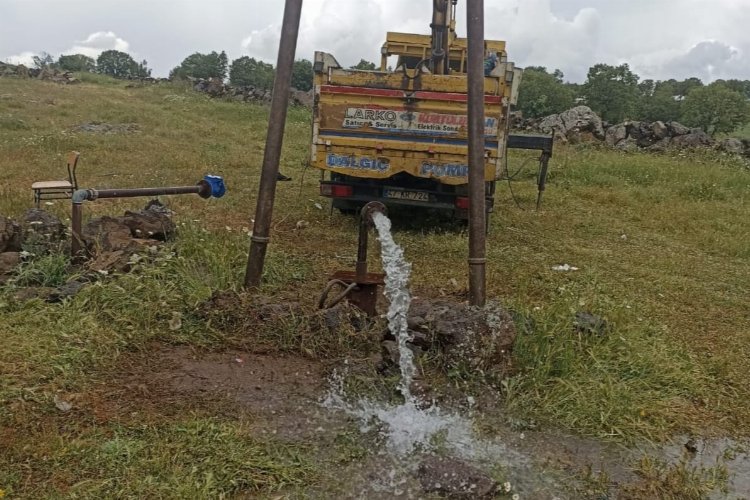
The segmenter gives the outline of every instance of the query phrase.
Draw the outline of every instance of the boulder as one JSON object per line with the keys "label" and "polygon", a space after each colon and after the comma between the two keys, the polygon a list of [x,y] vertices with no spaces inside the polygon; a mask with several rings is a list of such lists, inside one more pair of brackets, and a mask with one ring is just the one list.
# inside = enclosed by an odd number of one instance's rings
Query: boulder
{"label": "boulder", "polygon": [[9,218],[3,217],[0,216],[0,252],[16,252],[21,250],[21,228],[16,222]]}
{"label": "boulder", "polygon": [[120,219],[130,230],[133,237],[138,238],[150,238],[165,241],[173,237],[175,230],[175,226],[170,216],[171,212],[159,202],[154,200],[148,204],[145,209],[138,212],[126,211],[124,216]]}
{"label": "boulder", "polygon": [[638,145],[637,140],[631,137],[629,137],[619,142],[616,146],[616,149],[623,151],[629,152],[636,151],[639,149]]}
{"label": "boulder", "polygon": [[714,143],[713,139],[701,129],[692,129],[688,134],[676,136],[672,140],[672,146],[678,148],[695,148],[712,146]]}
{"label": "boulder", "polygon": [[627,138],[627,126],[624,122],[623,124],[614,125],[607,129],[605,136],[605,144],[611,147],[615,147],[619,143]]}
{"label": "boulder", "polygon": [[675,121],[667,122],[667,126],[669,131],[669,135],[673,137],[677,136],[686,135],[690,133],[690,129],[687,127]]}
{"label": "boulder", "polygon": [[658,140],[653,135],[651,124],[646,122],[634,121],[627,124],[628,133],[628,137],[634,139],[636,142],[637,146],[643,148],[648,147]]}
{"label": "boulder", "polygon": [[22,222],[22,239],[25,247],[29,249],[32,253],[39,255],[56,252],[60,251],[62,245],[66,238],[66,227],[57,217],[50,213],[43,210],[34,208],[27,211]]}
{"label": "boulder", "polygon": [[558,115],[551,115],[542,119],[538,126],[540,131],[547,134],[554,134],[556,140],[560,140],[566,142],[574,137],[581,137],[580,133],[585,132],[589,132],[595,137],[600,140],[605,138],[605,134],[601,118],[587,106],[577,106]]}
{"label": "boulder", "polygon": [[719,148],[723,151],[733,154],[743,154],[745,151],[745,147],[741,139],[733,138],[727,138],[719,143]]}
{"label": "boulder", "polygon": [[21,261],[21,256],[19,252],[4,252],[0,254],[0,275],[6,275],[10,274]]}
{"label": "boulder", "polygon": [[410,328],[410,334],[419,339],[420,347],[426,350],[441,351],[448,367],[469,363],[473,367],[489,374],[502,375],[510,363],[510,357],[516,334],[515,325],[511,316],[500,304],[489,302],[485,308],[478,308],[446,299],[428,299],[416,298],[412,301],[408,316],[407,322],[417,328]]}
{"label": "boulder", "polygon": [[132,241],[132,235],[130,227],[120,218],[104,216],[103,217],[92,219],[82,228],[82,237],[89,252],[94,255],[125,250],[129,247]]}
{"label": "boulder", "polygon": [[671,137],[666,137],[653,144],[647,148],[648,151],[657,152],[665,152],[670,148],[672,139]]}
{"label": "boulder", "polygon": [[669,129],[665,123],[661,121],[656,121],[651,124],[651,129],[653,137],[657,140],[663,139],[669,136]]}

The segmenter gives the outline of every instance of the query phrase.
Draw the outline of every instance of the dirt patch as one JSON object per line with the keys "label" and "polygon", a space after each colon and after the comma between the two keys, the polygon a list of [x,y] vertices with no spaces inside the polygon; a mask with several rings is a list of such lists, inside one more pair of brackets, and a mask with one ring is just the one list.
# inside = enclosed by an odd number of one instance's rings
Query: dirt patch
{"label": "dirt patch", "polygon": [[73,132],[80,132],[104,134],[115,134],[134,133],[140,131],[140,126],[135,123],[110,123],[94,121],[81,124],[72,129]]}
{"label": "dirt patch", "polygon": [[125,415],[135,410],[165,415],[184,410],[212,413],[218,412],[251,417],[259,431],[292,440],[305,440],[313,435],[328,434],[346,424],[346,419],[335,415],[320,407],[318,402],[326,388],[326,368],[321,364],[298,356],[288,355],[267,355],[238,350],[218,352],[202,352],[186,347],[160,346],[145,356],[132,360],[122,369],[117,382],[110,382],[96,390],[98,399],[104,403],[96,405],[95,413],[102,419]]}

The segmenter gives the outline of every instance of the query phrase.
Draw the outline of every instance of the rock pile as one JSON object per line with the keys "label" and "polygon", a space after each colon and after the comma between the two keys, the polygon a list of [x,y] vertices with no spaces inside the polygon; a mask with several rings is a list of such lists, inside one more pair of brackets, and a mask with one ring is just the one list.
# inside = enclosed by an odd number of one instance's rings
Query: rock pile
{"label": "rock pile", "polygon": [[33,78],[44,80],[52,81],[56,83],[67,84],[79,83],[79,80],[75,78],[72,72],[64,71],[52,68],[30,69],[23,65],[14,65],[0,62],[0,77],[10,77]]}
{"label": "rock pile", "polygon": [[554,136],[556,142],[573,143],[592,141],[603,141],[607,146],[625,151],[643,150],[660,152],[672,149],[714,148],[729,153],[750,157],[750,141],[733,138],[716,141],[700,128],[689,128],[675,121],[667,122],[658,121],[654,122],[628,121],[613,125],[603,122],[600,117],[587,106],[578,106],[562,113],[539,119],[524,119],[520,112],[514,112],[511,117],[511,129],[522,132],[541,133]]}
{"label": "rock pile", "polygon": [[[409,332],[413,339],[411,343],[413,349],[418,353],[431,351],[442,353],[446,368],[469,367],[473,370],[478,370],[488,375],[503,376],[510,367],[512,346],[516,336],[515,324],[509,313],[500,304],[490,303],[483,309],[472,307],[446,299],[436,299],[414,298],[409,309],[407,321]],[[382,344],[383,360],[385,364],[398,364],[398,348],[395,338],[388,332]]]}
{"label": "rock pile", "polygon": [[133,263],[133,255],[142,252],[147,251],[172,238],[176,228],[171,218],[171,212],[157,201],[151,201],[145,209],[137,212],[126,211],[123,217],[115,217],[105,216],[93,219],[82,228],[82,236],[86,250],[93,259],[87,264],[92,271],[128,271]]}
{"label": "rock pile", "polygon": [[646,122],[632,121],[611,126],[607,129],[605,137],[605,144],[618,149],[627,150],[645,149],[651,151],[664,151],[670,148],[678,149],[704,147],[710,147],[714,145],[713,139],[700,128],[691,129],[676,122],[670,122],[666,123],[659,121],[651,123]]}
{"label": "rock pile", "polygon": [[[215,98],[224,98],[242,102],[270,103],[271,99],[271,91],[251,86],[233,86],[226,84],[219,78],[203,79],[189,78],[193,89],[198,92],[206,93]],[[289,98],[290,104],[299,106],[312,107],[313,98],[312,91],[307,92],[291,89]]]}

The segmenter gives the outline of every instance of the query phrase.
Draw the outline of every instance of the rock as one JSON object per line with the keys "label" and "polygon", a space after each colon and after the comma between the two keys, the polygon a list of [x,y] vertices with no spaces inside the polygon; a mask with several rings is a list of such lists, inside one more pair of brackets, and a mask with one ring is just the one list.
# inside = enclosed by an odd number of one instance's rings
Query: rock
{"label": "rock", "polygon": [[609,127],[605,134],[605,144],[611,147],[615,147],[618,143],[627,138],[627,127],[625,123]]}
{"label": "rock", "polygon": [[98,255],[103,252],[111,252],[123,250],[130,246],[132,238],[132,233],[130,227],[120,218],[116,218],[108,216],[92,219],[82,228],[82,237],[90,253],[94,255]]}
{"label": "rock", "polygon": [[151,238],[163,241],[169,240],[173,237],[175,230],[175,226],[170,216],[170,212],[164,206],[157,202],[156,204],[151,203],[143,210],[136,212],[126,211],[124,216],[121,220],[131,231],[132,236],[136,238]]}
{"label": "rock", "polygon": [[410,333],[420,337],[420,347],[427,350],[439,350],[443,352],[448,366],[468,363],[476,369],[484,370],[489,374],[502,375],[509,364],[512,347],[516,334],[515,325],[509,313],[497,303],[490,303],[483,309],[472,307],[446,299],[426,299],[416,298],[411,303],[408,318],[421,318],[421,320],[406,320],[414,324],[422,321],[417,332],[411,329]]}
{"label": "rock", "polygon": [[589,132],[598,139],[605,139],[605,134],[602,123],[601,118],[587,106],[577,106],[558,115],[551,115],[543,119],[539,124],[540,131],[547,134],[554,134],[556,140],[560,140],[566,142],[572,138],[577,138],[586,137],[581,132]]}
{"label": "rock", "polygon": [[669,137],[669,129],[665,123],[661,121],[656,121],[651,124],[651,128],[652,134],[655,139],[660,140]]}
{"label": "rock", "polygon": [[690,129],[687,127],[675,121],[667,122],[667,127],[669,131],[669,135],[673,137],[677,136],[686,135],[690,133]]}
{"label": "rock", "polygon": [[386,340],[381,343],[381,354],[384,364],[394,366],[392,365],[398,366],[400,358],[398,343],[394,340]]}
{"label": "rock", "polygon": [[608,329],[608,323],[602,318],[589,312],[576,312],[574,320],[574,326],[577,332],[596,335],[600,336],[605,334]]}
{"label": "rock", "polygon": [[745,147],[741,139],[733,138],[727,138],[719,143],[719,148],[723,151],[733,154],[743,154],[745,151]]}
{"label": "rock", "polygon": [[46,301],[54,303],[63,301],[63,300],[77,295],[89,282],[83,279],[79,279],[77,280],[72,280],[67,282],[49,295]]}
{"label": "rock", "polygon": [[454,499],[486,499],[493,498],[498,489],[499,484],[483,472],[457,459],[435,456],[427,456],[418,467],[417,475],[425,493],[435,493]]}
{"label": "rock", "polygon": [[692,129],[688,134],[675,137],[672,140],[672,146],[678,148],[694,148],[712,146],[714,143],[710,136],[700,129]]}
{"label": "rock", "polygon": [[657,141],[653,135],[651,125],[645,122],[634,121],[629,123],[627,127],[628,131],[628,137],[634,139],[638,147],[645,148]]}
{"label": "rock", "polygon": [[672,138],[666,137],[653,144],[647,148],[648,151],[657,152],[665,152],[670,148],[671,144]]}
{"label": "rock", "polygon": [[21,256],[19,252],[4,252],[0,254],[0,275],[8,275],[12,273],[16,266],[20,264],[21,260]]}
{"label": "rock", "polygon": [[131,268],[130,259],[131,253],[124,250],[118,250],[114,251],[99,251],[96,255],[94,259],[88,262],[87,266],[91,271],[103,273],[116,272],[126,272]]}
{"label": "rock", "polygon": [[637,140],[631,137],[629,137],[621,141],[616,145],[616,149],[627,152],[631,152],[639,150]]}
{"label": "rock", "polygon": [[31,252],[38,255],[59,252],[66,237],[66,226],[55,216],[43,210],[34,208],[27,211],[22,222],[22,240],[25,247]]}
{"label": "rock", "polygon": [[0,252],[17,252],[22,250],[21,245],[22,235],[20,226],[13,220],[9,218],[0,216]]}

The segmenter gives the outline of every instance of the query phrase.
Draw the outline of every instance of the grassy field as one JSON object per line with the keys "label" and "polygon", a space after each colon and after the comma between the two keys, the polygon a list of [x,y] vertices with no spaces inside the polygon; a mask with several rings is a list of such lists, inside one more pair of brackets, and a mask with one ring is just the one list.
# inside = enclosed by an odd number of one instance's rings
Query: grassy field
{"label": "grassy field", "polygon": [[[193,312],[214,290],[239,289],[251,230],[268,115],[266,107],[217,101],[172,85],[133,86],[104,79],[73,86],[0,78],[0,214],[17,218],[32,205],[30,183],[64,176],[64,154],[73,148],[81,152],[79,180],[84,187],[124,187],[193,184],[206,172],[224,176],[229,192],[223,199],[205,201],[191,195],[167,199],[182,229],[171,253],[134,274],[103,279],[63,304],[13,301],[11,286],[0,293],[0,489],[14,497],[214,497],[224,494],[263,494],[317,483],[326,464],[317,462],[304,447],[252,434],[244,420],[229,412],[188,409],[178,414],[157,410],[110,420],[85,412],[72,419],[54,408],[59,393],[90,402],[92,387],[112,380],[112,367],[133,353],[148,351],[155,342],[217,349],[270,336],[261,326],[238,339]],[[520,332],[514,351],[515,374],[496,389],[503,396],[506,414],[516,420],[584,435],[630,442],[643,439],[661,440],[678,433],[746,436],[750,430],[750,302],[750,169],[742,160],[712,153],[668,155],[626,154],[584,146],[556,148],[543,210],[534,211],[534,172],[530,166],[512,186],[521,208],[514,204],[507,184],[500,185],[488,243],[488,295],[517,312]],[[310,134],[310,111],[290,109],[281,170],[295,181],[279,184],[264,294],[275,301],[296,300],[311,310],[331,271],[352,268],[356,251],[355,219],[331,212],[317,193],[318,172],[304,169]],[[467,234],[453,223],[420,224],[394,213],[396,239],[413,265],[413,294],[461,296],[465,292]],[[291,325],[288,332],[276,333],[281,349],[329,359],[345,354],[324,344],[304,344],[304,325]],[[64,259],[50,257],[23,265],[30,282],[59,284],[70,272]],[[578,334],[571,325],[576,311],[588,311],[606,318],[611,328],[602,336]],[[76,132],[74,127],[88,122],[136,123],[137,132],[108,135]],[[142,206],[143,200],[110,200],[86,205],[86,218]],[[59,201],[47,208],[66,220],[70,205]],[[182,315],[183,327],[174,331],[168,326],[175,313]],[[556,273],[551,266],[568,263],[580,270]],[[460,384],[472,375],[453,372],[450,383]]]}

